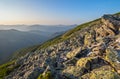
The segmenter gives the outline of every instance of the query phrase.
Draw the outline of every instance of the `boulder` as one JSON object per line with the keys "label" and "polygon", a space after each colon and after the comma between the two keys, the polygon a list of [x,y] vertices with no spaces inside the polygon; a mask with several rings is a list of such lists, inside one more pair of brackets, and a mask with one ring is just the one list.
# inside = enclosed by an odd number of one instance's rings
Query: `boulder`
{"label": "boulder", "polygon": [[119,59],[120,57],[118,52],[112,49],[108,48],[107,50],[106,48],[106,58],[105,56],[106,61],[108,61],[111,65],[112,66],[117,70],[115,71],[120,71],[120,60]]}
{"label": "boulder", "polygon": [[81,48],[82,47],[79,47],[75,49],[74,50],[67,53],[66,57],[70,59],[71,58],[75,57],[79,52],[80,54]]}
{"label": "boulder", "polygon": [[111,66],[107,65],[105,66],[103,66],[97,69],[95,69],[89,73],[86,74],[78,78],[83,79],[120,79],[120,75],[116,72],[114,70]]}

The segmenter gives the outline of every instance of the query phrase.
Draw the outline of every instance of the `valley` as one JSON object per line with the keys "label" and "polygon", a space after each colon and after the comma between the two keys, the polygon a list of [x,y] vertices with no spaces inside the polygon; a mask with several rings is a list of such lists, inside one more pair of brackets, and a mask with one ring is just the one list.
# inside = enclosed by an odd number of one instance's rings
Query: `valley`
{"label": "valley", "polygon": [[2,69],[3,68],[5,67],[9,69],[10,65],[13,68],[8,75],[6,75],[5,79],[120,79],[120,30],[120,13],[116,13],[118,14],[110,14],[104,15],[100,18],[96,20],[80,25],[70,30],[59,36],[44,43],[37,47],[35,50],[28,53],[22,57],[18,58],[15,62],[11,64],[7,64],[7,66],[2,65]]}
{"label": "valley", "polygon": [[[0,31],[0,54],[1,52],[0,58],[1,62],[0,60],[0,64],[4,63],[10,60],[15,53],[16,55],[16,51],[21,50],[24,48],[26,48],[42,44],[44,42],[57,36],[62,34],[69,29],[74,28],[72,27],[76,27],[74,25],[68,26],[60,25],[62,26],[47,26],[47,27],[39,25],[36,26],[35,24],[33,28],[33,24],[32,26],[27,26],[23,25],[25,26],[20,25],[22,26],[18,25],[19,26],[15,25],[11,26],[7,25],[3,25],[3,26],[0,26],[1,30]],[[54,29],[54,28],[58,31],[53,31],[52,29]],[[63,28],[67,28],[68,29],[63,29]],[[2,28],[2,27],[5,27],[3,28]],[[49,28],[53,28],[51,29]],[[5,29],[3,30],[1,29]],[[38,28],[35,28],[36,27]],[[61,30],[58,30],[59,29]]]}

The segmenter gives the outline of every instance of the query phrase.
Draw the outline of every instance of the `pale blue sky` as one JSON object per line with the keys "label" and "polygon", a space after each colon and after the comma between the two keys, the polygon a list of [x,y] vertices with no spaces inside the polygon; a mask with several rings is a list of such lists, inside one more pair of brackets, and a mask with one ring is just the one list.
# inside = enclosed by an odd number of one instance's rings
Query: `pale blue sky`
{"label": "pale blue sky", "polygon": [[84,22],[92,20],[100,17],[104,14],[106,14],[111,13],[109,14],[115,13],[120,11],[120,0],[0,0],[0,24],[48,24],[46,25],[50,24],[54,25],[59,24],[80,24]]}

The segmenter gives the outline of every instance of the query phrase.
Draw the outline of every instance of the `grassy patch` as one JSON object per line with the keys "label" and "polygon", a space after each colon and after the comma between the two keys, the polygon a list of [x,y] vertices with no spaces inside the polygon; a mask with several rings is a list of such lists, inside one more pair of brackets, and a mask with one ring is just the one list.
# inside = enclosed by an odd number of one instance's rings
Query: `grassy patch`
{"label": "grassy patch", "polygon": [[18,67],[18,66],[15,65],[15,61],[11,61],[2,65],[0,65],[0,79],[2,79],[6,76],[10,74],[8,73],[11,73],[14,69]]}
{"label": "grassy patch", "polygon": [[35,46],[24,48],[17,51],[13,54],[12,59],[13,60],[14,60],[25,55],[30,52],[34,52],[40,45],[35,45]]}
{"label": "grassy patch", "polygon": [[70,30],[62,35],[56,37],[42,44],[38,49],[38,50],[44,48],[46,48],[52,45],[54,45],[61,42],[66,40],[70,38],[72,34],[86,27],[93,25],[98,22],[100,21],[100,19],[96,19],[96,20],[82,24],[78,26],[73,29]]}
{"label": "grassy patch", "polygon": [[[95,24],[100,21],[100,19],[96,19],[96,20],[89,22],[79,25],[73,29],[72,29],[68,31],[62,35],[60,35],[52,39],[47,41],[40,45],[38,45],[26,48],[16,51],[13,56],[13,59],[17,59],[17,58],[25,55],[30,52],[34,52],[34,51],[46,48],[52,45],[54,45],[61,42],[66,40],[72,37],[72,34],[86,27],[91,26]],[[73,34],[73,36],[74,36],[74,35]]]}
{"label": "grassy patch", "polygon": [[80,25],[69,31],[64,34],[63,37],[67,37],[71,35],[71,34],[80,30],[93,24],[94,26],[94,23],[98,22],[100,19],[96,19],[96,20],[91,21]]}
{"label": "grassy patch", "polygon": [[113,15],[120,15],[120,12],[116,13]]}

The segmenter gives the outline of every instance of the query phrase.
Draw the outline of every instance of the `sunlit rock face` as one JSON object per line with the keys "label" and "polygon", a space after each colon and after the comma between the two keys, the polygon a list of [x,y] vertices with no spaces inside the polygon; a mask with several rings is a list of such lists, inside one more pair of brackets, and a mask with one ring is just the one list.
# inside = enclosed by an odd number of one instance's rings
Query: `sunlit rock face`
{"label": "sunlit rock face", "polygon": [[17,60],[16,63],[20,64],[21,65],[17,68],[7,76],[6,75],[6,79],[37,79],[39,75],[42,75],[42,78],[46,76],[49,71],[53,79],[120,79],[120,33],[120,15],[104,15],[103,17],[96,21],[94,21],[91,23],[86,27],[79,30],[74,33],[72,33],[70,38],[66,40],[56,44],[48,47],[44,49],[37,50],[36,52],[33,52]]}

